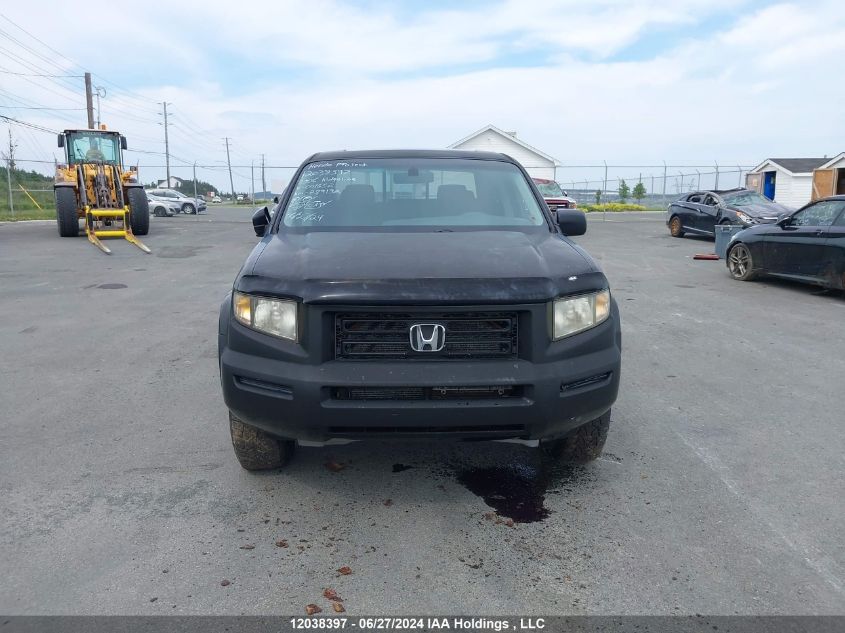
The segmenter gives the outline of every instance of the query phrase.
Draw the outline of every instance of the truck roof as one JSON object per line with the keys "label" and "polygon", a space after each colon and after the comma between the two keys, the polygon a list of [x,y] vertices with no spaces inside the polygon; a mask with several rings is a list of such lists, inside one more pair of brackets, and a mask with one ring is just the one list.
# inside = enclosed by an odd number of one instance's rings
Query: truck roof
{"label": "truck roof", "polygon": [[312,155],[307,162],[325,160],[371,159],[382,158],[439,158],[492,160],[515,163],[515,160],[503,153],[480,151],[443,149],[392,149],[388,150],[345,150],[321,152]]}

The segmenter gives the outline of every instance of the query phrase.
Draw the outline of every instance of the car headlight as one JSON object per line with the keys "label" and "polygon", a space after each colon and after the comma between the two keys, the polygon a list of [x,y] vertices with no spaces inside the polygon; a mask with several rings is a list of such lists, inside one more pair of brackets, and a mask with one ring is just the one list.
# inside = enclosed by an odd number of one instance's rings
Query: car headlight
{"label": "car headlight", "polygon": [[610,313],[610,291],[606,289],[595,293],[557,299],[552,303],[551,318],[552,327],[551,335],[553,340],[558,340],[582,331],[592,328],[606,320]]}
{"label": "car headlight", "polygon": [[243,325],[264,333],[281,338],[296,341],[298,336],[297,321],[297,302],[250,295],[238,292],[233,292],[233,310],[235,318]]}
{"label": "car headlight", "polygon": [[736,211],[736,215],[740,221],[750,224],[756,222],[756,218],[752,217],[747,214],[740,211]]}

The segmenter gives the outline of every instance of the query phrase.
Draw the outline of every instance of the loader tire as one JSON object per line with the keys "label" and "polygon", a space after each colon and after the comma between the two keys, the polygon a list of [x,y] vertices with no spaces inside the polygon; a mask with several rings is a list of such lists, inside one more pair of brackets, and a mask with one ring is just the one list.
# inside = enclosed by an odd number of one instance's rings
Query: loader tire
{"label": "loader tire", "polygon": [[140,188],[129,188],[127,197],[130,209],[130,221],[132,233],[137,236],[147,235],[149,231],[150,216],[148,199],[144,190]]}
{"label": "loader tire", "polygon": [[72,187],[60,187],[55,189],[55,196],[58,230],[60,237],[77,237],[79,234],[79,219],[77,213],[77,203],[75,191]]}

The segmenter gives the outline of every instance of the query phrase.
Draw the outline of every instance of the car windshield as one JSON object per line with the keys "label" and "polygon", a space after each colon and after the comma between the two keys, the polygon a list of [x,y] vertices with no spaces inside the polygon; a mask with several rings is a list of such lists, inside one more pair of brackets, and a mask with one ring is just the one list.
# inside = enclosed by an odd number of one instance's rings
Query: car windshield
{"label": "car windshield", "polygon": [[723,196],[727,203],[733,206],[749,206],[761,204],[772,204],[771,200],[756,192],[750,191],[742,191],[735,194]]}
{"label": "car windshield", "polygon": [[525,176],[515,165],[502,161],[442,158],[397,158],[393,159],[357,159],[322,161],[308,164],[300,174],[284,212],[283,225],[290,227],[536,227],[545,225],[546,220]]}
{"label": "car windshield", "polygon": [[68,161],[72,164],[87,162],[102,162],[115,165],[119,163],[118,141],[116,134],[107,134],[94,132],[79,131],[68,134]]}
{"label": "car windshield", "polygon": [[535,183],[541,194],[545,197],[557,197],[565,195],[565,194],[560,187],[557,182],[552,182],[542,183],[535,181]]}

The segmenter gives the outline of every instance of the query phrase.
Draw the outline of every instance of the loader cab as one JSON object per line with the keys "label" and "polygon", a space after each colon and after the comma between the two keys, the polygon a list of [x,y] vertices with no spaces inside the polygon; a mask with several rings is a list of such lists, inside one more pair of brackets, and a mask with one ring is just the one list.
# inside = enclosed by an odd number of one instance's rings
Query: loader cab
{"label": "loader cab", "polygon": [[99,130],[67,130],[58,136],[58,147],[64,147],[66,159],[69,165],[88,163],[102,163],[122,167],[122,149],[126,149],[126,139],[118,133]]}

